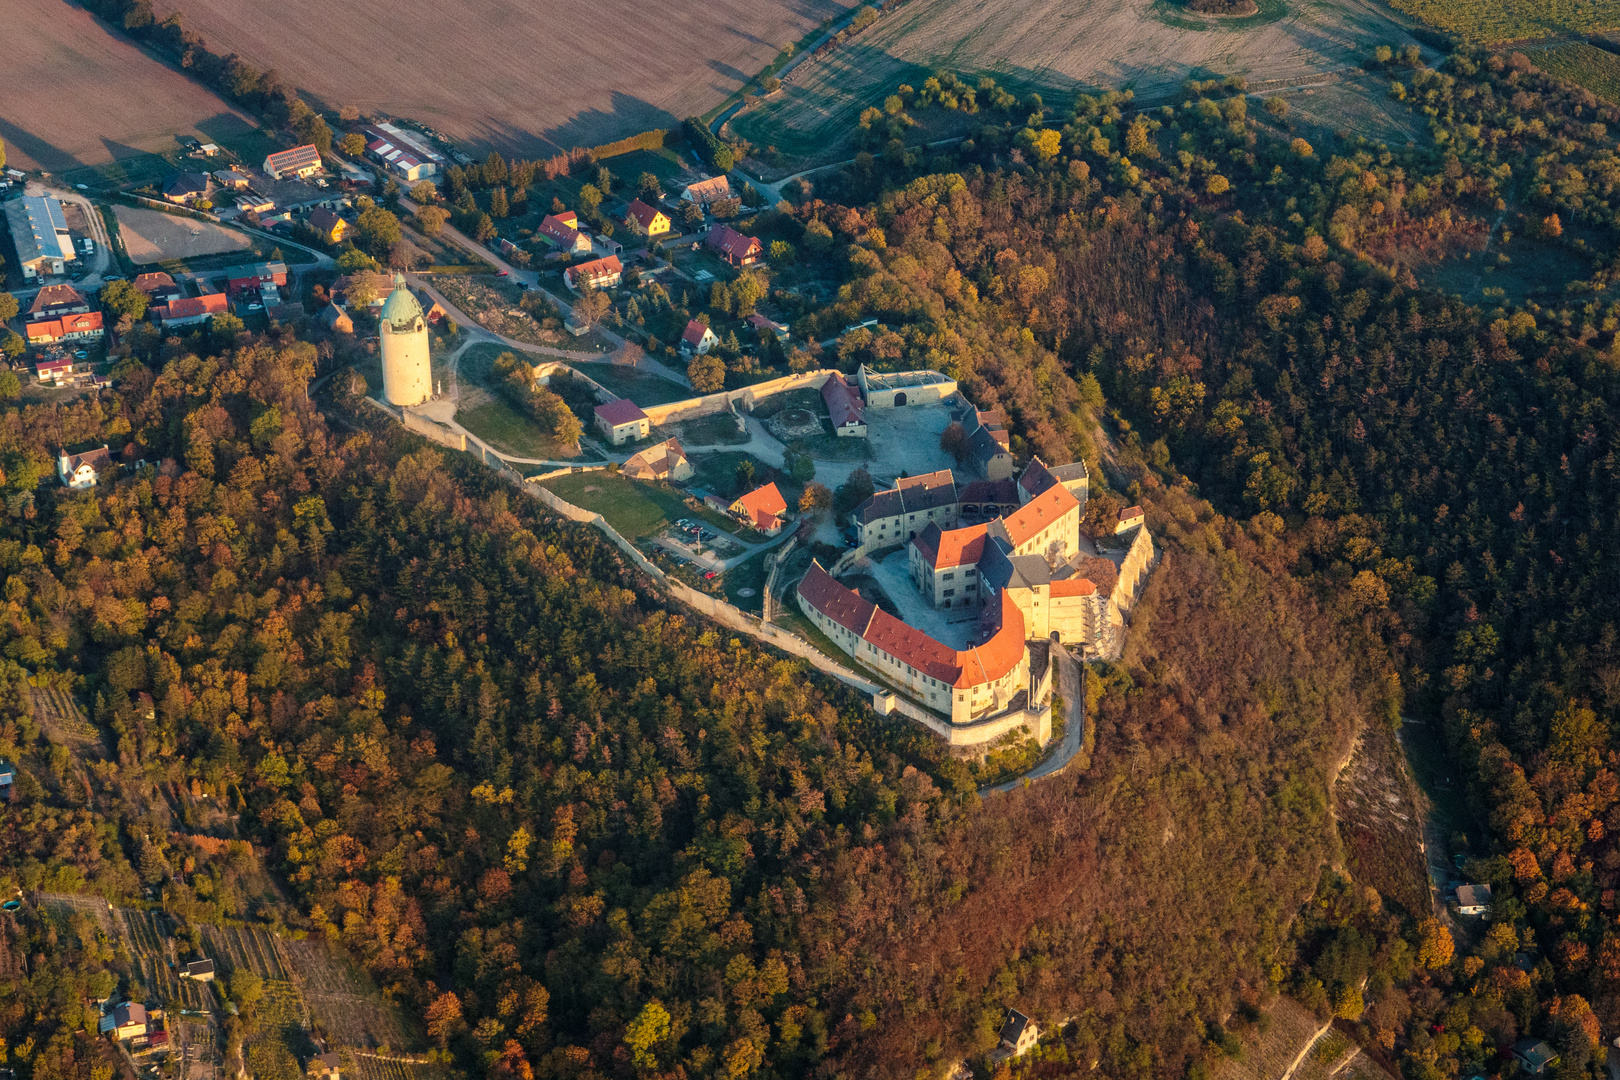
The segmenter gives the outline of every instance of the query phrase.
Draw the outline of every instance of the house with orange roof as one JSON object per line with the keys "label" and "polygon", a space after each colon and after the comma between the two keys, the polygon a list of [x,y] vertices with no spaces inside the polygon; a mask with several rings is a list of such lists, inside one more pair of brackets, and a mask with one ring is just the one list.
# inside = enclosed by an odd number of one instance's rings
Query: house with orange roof
{"label": "house with orange roof", "polygon": [[680,345],[681,353],[689,357],[707,354],[720,340],[707,325],[696,319],[690,319],[683,333]]}
{"label": "house with orange roof", "polygon": [[744,523],[767,535],[776,535],[786,522],[787,504],[773,481],[748,493],[731,503],[728,509],[731,514]]}
{"label": "house with orange roof", "polygon": [[913,581],[922,595],[937,609],[977,605],[980,599],[977,567],[983,555],[989,528],[988,524],[982,523],[946,530],[931,522],[909,545],[909,563]]}
{"label": "house with orange roof", "polygon": [[637,235],[653,238],[663,235],[671,231],[671,222],[668,216],[661,211],[637,198],[628,205],[623,224]]}
{"label": "house with orange roof", "polygon": [[707,246],[718,254],[734,267],[744,267],[754,264],[763,254],[763,246],[757,237],[747,236],[725,225],[716,224],[710,231],[706,240]]}
{"label": "house with orange roof", "polygon": [[181,297],[152,309],[151,313],[157,317],[166,329],[205,322],[213,316],[228,311],[228,299],[224,293],[212,293],[192,298]]}
{"label": "house with orange roof", "polygon": [[30,344],[49,344],[64,341],[76,341],[98,339],[104,336],[103,313],[98,311],[73,314],[65,314],[59,317],[34,321],[26,324],[27,339]]}
{"label": "house with orange roof", "polygon": [[989,526],[992,535],[1003,540],[1015,555],[1035,554],[1047,558],[1050,563],[1065,561],[1078,554],[1080,531],[1080,503],[1062,484],[1056,484]]}

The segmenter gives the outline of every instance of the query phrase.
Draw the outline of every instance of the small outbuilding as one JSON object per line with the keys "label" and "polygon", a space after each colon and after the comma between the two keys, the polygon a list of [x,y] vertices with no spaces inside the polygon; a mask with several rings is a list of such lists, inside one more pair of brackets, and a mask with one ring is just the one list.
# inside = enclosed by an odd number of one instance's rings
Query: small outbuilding
{"label": "small outbuilding", "polygon": [[594,410],[594,421],[597,428],[611,444],[616,446],[646,437],[650,434],[651,422],[646,413],[634,402],[627,398],[618,398],[605,404],[596,406]]}
{"label": "small outbuilding", "polygon": [[187,963],[182,970],[179,977],[183,979],[190,979],[202,982],[214,982],[216,971],[215,962],[210,959],[202,959]]}
{"label": "small outbuilding", "polygon": [[1467,916],[1478,916],[1486,914],[1491,901],[1491,886],[1487,883],[1474,885],[1468,884],[1459,886],[1454,894],[1458,913]]}

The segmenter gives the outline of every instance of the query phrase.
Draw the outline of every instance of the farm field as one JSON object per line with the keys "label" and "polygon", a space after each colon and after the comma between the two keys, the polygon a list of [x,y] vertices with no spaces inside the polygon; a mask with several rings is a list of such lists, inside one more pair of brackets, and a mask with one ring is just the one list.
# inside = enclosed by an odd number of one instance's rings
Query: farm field
{"label": "farm field", "polygon": [[0,124],[11,167],[59,171],[176,150],[175,136],[187,134],[219,143],[254,132],[258,125],[208,89],[105,30],[83,7],[58,0],[7,5],[5,115]]}
{"label": "farm field", "polygon": [[1132,89],[1144,104],[1167,98],[1189,79],[1240,73],[1254,83],[1277,80],[1294,82],[1354,66],[1374,43],[1402,46],[1415,41],[1387,9],[1364,0],[1305,3],[1269,0],[1254,17],[1227,20],[1194,14],[1167,0],[1034,0],[1026,4],[981,4],[963,0],[913,0],[822,61],[806,61],[785,91],[730,121],[732,131],[754,143],[802,161],[846,158],[861,109],[879,102],[902,83],[917,84],[939,68],[970,79],[988,74],[1014,92],[1040,91],[1049,104],[1063,108],[1078,90]]}
{"label": "farm field", "polygon": [[[807,0],[800,2],[731,0],[654,13],[626,0],[593,8],[586,19],[556,3],[514,5],[493,0],[472,0],[450,11],[430,0],[404,0],[385,9],[319,0],[288,0],[271,20],[249,6],[217,0],[165,0],[156,5],[158,18],[182,8],[187,27],[201,33],[216,53],[239,52],[260,68],[276,68],[290,85],[327,103],[413,118],[475,148],[543,156],[565,146],[598,144],[654,128],[669,128],[720,103],[791,43],[846,7],[846,0]],[[423,31],[430,33],[431,47],[424,52]]]}
{"label": "farm field", "polygon": [[1492,44],[1559,34],[1600,32],[1620,28],[1620,0],[1391,0],[1392,6],[1440,29],[1477,42]]}
{"label": "farm field", "polygon": [[153,210],[116,204],[114,209],[119,225],[119,233],[130,261],[139,265],[198,256],[248,250],[253,244],[247,235],[212,223]]}

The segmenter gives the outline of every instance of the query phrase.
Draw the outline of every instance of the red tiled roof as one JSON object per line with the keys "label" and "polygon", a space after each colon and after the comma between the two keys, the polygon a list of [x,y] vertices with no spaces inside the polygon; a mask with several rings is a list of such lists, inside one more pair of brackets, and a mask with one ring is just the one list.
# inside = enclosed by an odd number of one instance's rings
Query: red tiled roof
{"label": "red tiled roof", "polygon": [[319,165],[321,159],[318,149],[312,144],[306,144],[301,146],[268,155],[265,163],[268,171],[274,173],[302,168],[312,165]]}
{"label": "red tiled roof", "polygon": [[[858,394],[845,380],[841,373],[835,372],[822,385],[821,394],[828,407],[834,429],[851,423],[864,425],[864,409]],[[767,320],[766,326],[775,326]]]}
{"label": "red tiled roof", "polygon": [[79,333],[104,329],[102,312],[94,312],[65,314],[56,319],[40,320],[27,324],[27,336],[30,341],[53,341],[72,333]]}
{"label": "red tiled roof", "polygon": [[228,302],[226,295],[222,293],[214,293],[192,298],[178,298],[156,309],[163,320],[195,317],[199,315],[220,313],[227,310]]}
{"label": "red tiled roof", "polygon": [[648,419],[647,414],[635,403],[627,398],[619,398],[595,407],[595,415],[614,427]]}
{"label": "red tiled roof", "polygon": [[568,269],[573,281],[578,281],[582,278],[589,280],[603,279],[622,274],[623,268],[617,256],[610,255],[603,258],[581,263]]}
{"label": "red tiled roof", "polygon": [[1120,511],[1118,517],[1121,522],[1126,521],[1146,516],[1141,506],[1132,506]]}
{"label": "red tiled roof", "polygon": [[931,522],[913,542],[933,569],[946,569],[967,565],[977,565],[983,553],[988,531],[988,524],[979,524],[951,530],[941,530],[936,523]]}
{"label": "red tiled roof", "polygon": [[650,229],[656,218],[661,212],[638,198],[630,203],[627,208],[627,217],[632,218],[645,229]]}
{"label": "red tiled roof", "polygon": [[925,674],[948,684],[958,684],[963,674],[957,661],[960,654],[916,628],[910,626],[880,610],[875,612],[863,638],[881,651]]}
{"label": "red tiled roof", "polygon": [[1078,510],[1079,503],[1067,489],[1059,484],[1049,488],[1015,511],[1001,520],[1010,543],[1015,549],[1032,538],[1071,510]]}
{"label": "red tiled roof", "polygon": [[538,231],[542,234],[571,246],[578,239],[577,218],[572,212],[545,216]]}
{"label": "red tiled roof", "polygon": [[1070,596],[1083,596],[1094,595],[1097,590],[1093,582],[1086,578],[1072,577],[1071,578],[1053,581],[1050,585],[1050,595],[1054,598]]}
{"label": "red tiled roof", "polygon": [[799,592],[810,605],[839,625],[859,636],[864,634],[876,610],[876,606],[837,582],[814,560],[798,587]]}
{"label": "red tiled roof", "polygon": [[[985,643],[956,655],[962,671],[955,685],[962,688],[994,682],[1015,669],[1025,656],[1025,626],[1022,614],[1005,589],[1001,591],[1000,627]],[[985,621],[991,621],[993,609],[986,608]]]}
{"label": "red tiled roof", "polygon": [[716,225],[711,230],[707,238],[707,245],[720,251],[729,258],[740,260],[759,254],[763,249],[757,237],[746,236],[725,225]]}
{"label": "red tiled roof", "polygon": [[150,272],[140,274],[134,280],[133,285],[137,290],[149,295],[160,289],[172,288],[175,284],[171,276],[165,272]]}
{"label": "red tiled roof", "polygon": [[695,319],[691,319],[687,325],[682,336],[683,342],[696,346],[701,343],[705,334],[709,329],[706,325]]}
{"label": "red tiled roof", "polygon": [[757,527],[768,528],[778,516],[786,512],[788,505],[773,481],[740,497],[731,506],[748,517]]}
{"label": "red tiled roof", "polygon": [[46,311],[52,308],[71,306],[88,306],[88,301],[74,286],[67,284],[55,284],[42,287],[37,293],[29,309],[30,314]]}

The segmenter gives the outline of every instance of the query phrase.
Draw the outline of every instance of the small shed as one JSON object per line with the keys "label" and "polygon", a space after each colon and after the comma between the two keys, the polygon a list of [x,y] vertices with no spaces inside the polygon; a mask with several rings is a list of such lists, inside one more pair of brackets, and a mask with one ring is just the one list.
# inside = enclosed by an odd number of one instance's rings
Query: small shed
{"label": "small shed", "polygon": [[187,963],[180,974],[180,978],[197,980],[203,982],[212,982],[216,974],[216,966],[213,960],[205,958]]}

